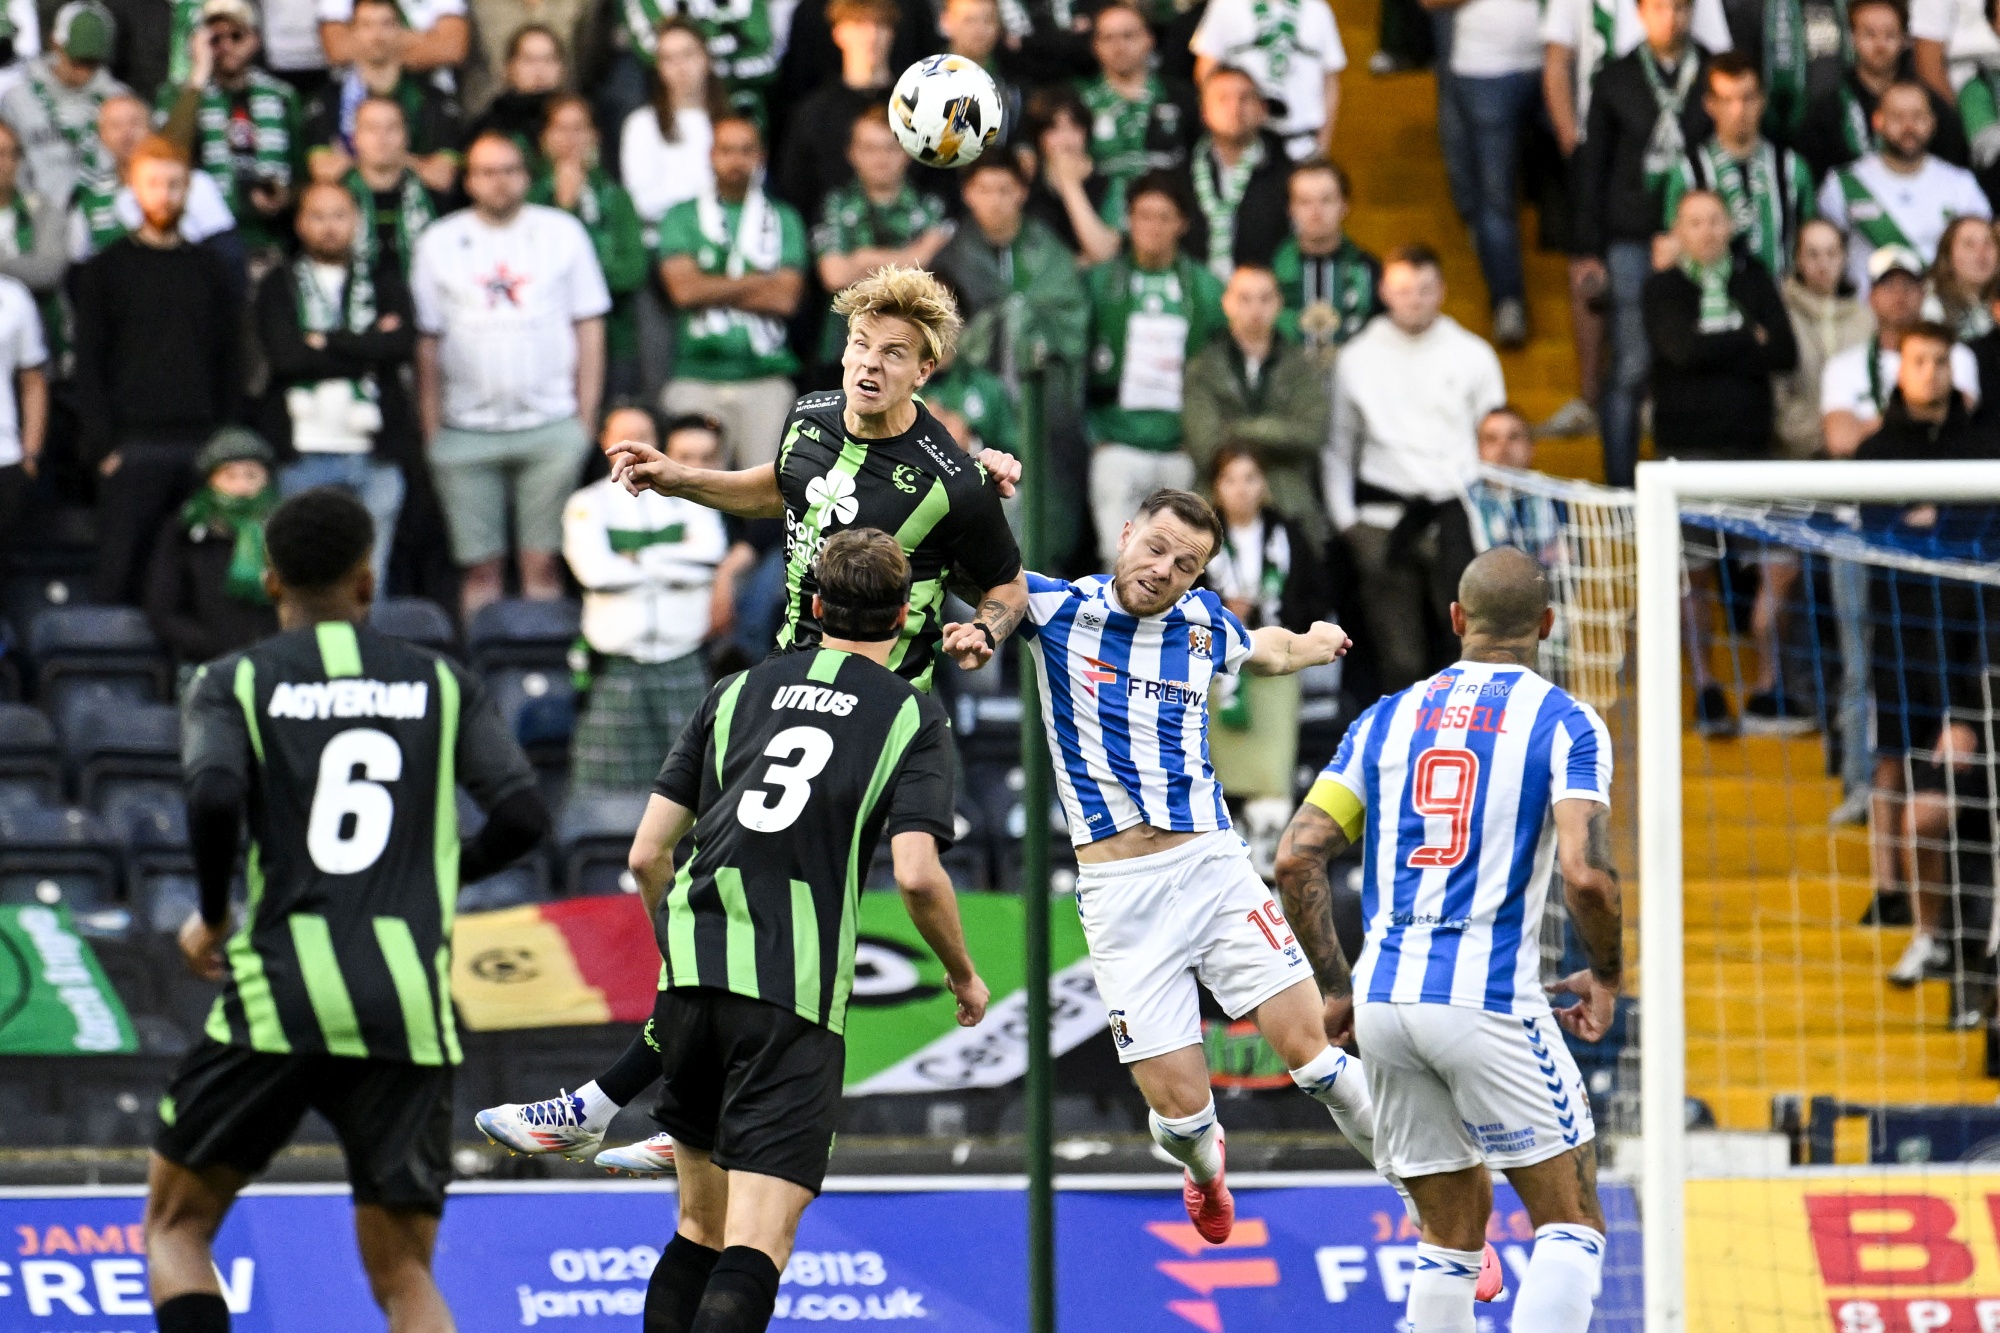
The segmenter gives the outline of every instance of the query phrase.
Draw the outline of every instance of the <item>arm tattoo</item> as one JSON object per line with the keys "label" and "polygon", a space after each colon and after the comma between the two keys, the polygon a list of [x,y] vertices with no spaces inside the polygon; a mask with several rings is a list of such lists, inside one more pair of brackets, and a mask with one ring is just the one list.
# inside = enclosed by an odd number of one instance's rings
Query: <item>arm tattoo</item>
{"label": "arm tattoo", "polygon": [[1309,804],[1301,807],[1287,830],[1279,850],[1277,879],[1284,910],[1294,934],[1310,961],[1321,993],[1328,998],[1349,998],[1352,994],[1352,977],[1334,927],[1327,862],[1349,846],[1346,835],[1323,810]]}
{"label": "arm tattoo", "polygon": [[1611,853],[1609,831],[1609,811],[1601,808],[1591,813],[1585,851],[1586,864],[1604,877],[1608,909],[1593,906],[1589,911],[1572,911],[1573,920],[1594,974],[1608,985],[1617,985],[1622,977],[1622,926],[1619,899],[1620,884]]}
{"label": "arm tattoo", "polygon": [[1609,832],[1610,814],[1609,809],[1599,809],[1592,814],[1589,821],[1586,848],[1586,860],[1588,864],[1610,876],[1616,883],[1619,877],[1612,851]]}
{"label": "arm tattoo", "polygon": [[1025,611],[1025,607],[1016,607],[996,597],[988,596],[979,601],[974,620],[987,626],[991,632],[996,646],[1005,640],[1017,626]]}

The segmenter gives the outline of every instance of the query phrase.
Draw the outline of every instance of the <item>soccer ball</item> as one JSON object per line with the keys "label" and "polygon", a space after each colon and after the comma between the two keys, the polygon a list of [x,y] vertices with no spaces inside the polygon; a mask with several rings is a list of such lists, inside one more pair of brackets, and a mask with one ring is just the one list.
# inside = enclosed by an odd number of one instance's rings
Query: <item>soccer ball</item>
{"label": "soccer ball", "polygon": [[897,81],[890,103],[890,124],[903,149],[915,160],[929,167],[952,168],[972,162],[997,139],[1001,121],[999,97],[993,81],[976,63],[961,56],[947,54],[928,57],[909,67]]}

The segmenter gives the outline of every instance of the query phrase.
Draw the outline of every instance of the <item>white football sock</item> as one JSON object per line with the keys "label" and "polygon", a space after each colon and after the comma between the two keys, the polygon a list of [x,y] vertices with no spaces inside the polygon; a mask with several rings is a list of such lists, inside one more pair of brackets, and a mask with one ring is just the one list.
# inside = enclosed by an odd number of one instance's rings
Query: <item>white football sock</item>
{"label": "white football sock", "polygon": [[594,1080],[577,1089],[574,1095],[582,1100],[584,1123],[592,1132],[601,1132],[607,1129],[621,1108],[605,1094]]}
{"label": "white football sock", "polygon": [[1344,1136],[1373,1164],[1375,1160],[1375,1133],[1374,1110],[1361,1061],[1329,1045],[1316,1057],[1305,1065],[1291,1071],[1292,1080],[1301,1090],[1327,1108]]}
{"label": "white football sock", "polygon": [[1516,1300],[1514,1320],[1518,1327],[1541,1333],[1585,1333],[1591,1323],[1594,1301],[1600,1290],[1605,1237],[1588,1226],[1571,1223],[1551,1223],[1536,1230],[1536,1242]]}
{"label": "white football sock", "polygon": [[1169,1120],[1149,1111],[1149,1128],[1156,1143],[1185,1166],[1195,1183],[1204,1183],[1214,1178],[1224,1166],[1220,1147],[1223,1135],[1212,1098],[1203,1110],[1189,1117]]}
{"label": "white football sock", "polygon": [[[1477,1325],[1474,1312],[1476,1286],[1484,1252],[1454,1250],[1420,1242],[1409,1288],[1406,1313],[1411,1333],[1476,1333]],[[1523,1322],[1522,1329],[1542,1333],[1540,1325]]]}

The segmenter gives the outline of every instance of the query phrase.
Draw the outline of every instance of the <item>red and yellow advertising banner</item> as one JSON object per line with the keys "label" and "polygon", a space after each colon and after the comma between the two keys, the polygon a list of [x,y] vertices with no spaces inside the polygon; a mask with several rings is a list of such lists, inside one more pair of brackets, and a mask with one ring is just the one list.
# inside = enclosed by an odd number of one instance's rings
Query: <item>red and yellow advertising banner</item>
{"label": "red and yellow advertising banner", "polygon": [[1766,1179],[1689,1181],[1686,1188],[1688,1329],[1693,1333],[2000,1333],[2000,1172],[1943,1167],[1798,1174]]}
{"label": "red and yellow advertising banner", "polygon": [[458,916],[453,932],[452,992],[467,1028],[477,1030],[642,1021],[651,1014],[661,964],[651,925],[638,896],[626,895],[564,899],[550,903]]}

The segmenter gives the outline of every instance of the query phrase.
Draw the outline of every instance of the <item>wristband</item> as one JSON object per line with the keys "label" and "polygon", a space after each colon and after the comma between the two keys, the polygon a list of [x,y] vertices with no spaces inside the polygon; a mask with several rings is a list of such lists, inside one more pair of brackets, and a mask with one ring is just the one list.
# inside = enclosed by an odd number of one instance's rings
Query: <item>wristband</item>
{"label": "wristband", "polygon": [[989,626],[982,622],[975,621],[971,623],[971,627],[981,632],[987,643],[990,652],[997,652],[997,643]]}

